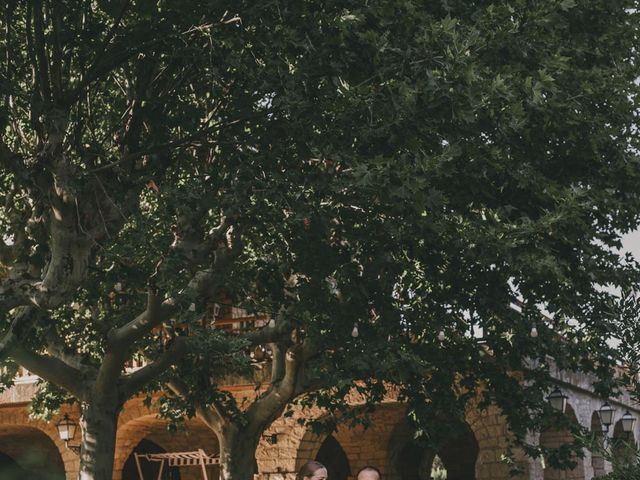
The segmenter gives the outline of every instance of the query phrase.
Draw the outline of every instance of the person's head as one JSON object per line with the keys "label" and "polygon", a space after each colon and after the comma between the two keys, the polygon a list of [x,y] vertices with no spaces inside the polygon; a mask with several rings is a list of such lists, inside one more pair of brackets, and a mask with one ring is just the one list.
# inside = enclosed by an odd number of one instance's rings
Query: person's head
{"label": "person's head", "polygon": [[296,477],[296,480],[327,480],[328,476],[327,470],[325,466],[319,462],[314,460],[312,460],[305,463],[301,468]]}
{"label": "person's head", "polygon": [[381,474],[379,470],[375,467],[371,466],[365,466],[358,471],[357,476],[357,480],[381,480]]}

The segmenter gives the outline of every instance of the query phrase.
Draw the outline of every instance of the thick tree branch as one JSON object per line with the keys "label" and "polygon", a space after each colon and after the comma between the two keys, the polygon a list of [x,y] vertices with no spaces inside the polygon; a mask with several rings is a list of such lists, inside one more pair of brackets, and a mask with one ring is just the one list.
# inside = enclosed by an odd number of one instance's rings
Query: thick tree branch
{"label": "thick tree branch", "polygon": [[[194,405],[197,417],[213,430],[217,432],[221,431],[223,426],[227,421],[222,408],[214,402],[212,404],[209,408],[205,407],[200,401],[194,400]],[[184,399],[190,399],[187,386],[180,379],[174,378],[166,384],[170,391],[176,395]]]}
{"label": "thick tree branch", "polygon": [[9,353],[9,349],[14,343],[19,342],[21,337],[25,335],[31,328],[41,317],[41,311],[32,307],[25,307],[20,309],[14,317],[8,330],[0,342],[0,359],[6,358]]}
{"label": "thick tree branch", "polygon": [[245,338],[251,346],[262,345],[281,342],[291,336],[291,326],[283,323],[276,323],[275,327],[266,326],[259,329],[247,332],[243,334],[243,338]]}
{"label": "thick tree branch", "polygon": [[150,288],[147,295],[147,306],[144,312],[122,327],[113,330],[108,334],[108,341],[109,349],[114,350],[126,350],[136,341],[142,338],[156,326],[169,319],[176,310],[174,303],[170,300],[163,301],[158,292]]}
{"label": "thick tree branch", "polygon": [[248,422],[247,429],[255,431],[261,431],[274,421],[278,417],[289,402],[298,394],[297,386],[301,384],[300,377],[304,374],[305,352],[304,344],[298,344],[288,349],[285,354],[284,364],[284,374],[280,381],[271,384],[266,392],[260,397],[252,403],[245,413],[245,416]]}
{"label": "thick tree branch", "polygon": [[18,343],[14,342],[9,345],[8,352],[11,358],[24,367],[38,376],[65,389],[77,398],[83,399],[83,389],[82,372],[68,365],[64,362],[54,357],[38,354],[27,349]]}
{"label": "thick tree branch", "polygon": [[157,359],[131,374],[123,378],[123,389],[125,397],[129,398],[139,391],[147,384],[175,364],[188,350],[189,339],[186,337],[176,337],[173,341],[168,350],[161,354]]}
{"label": "thick tree branch", "polygon": [[86,71],[78,85],[70,96],[69,101],[71,103],[75,102],[91,84],[106,76],[138,54],[145,52],[165,41],[165,37],[160,36],[148,41],[132,47],[128,45],[115,45],[110,50],[97,57],[95,61]]}
{"label": "thick tree branch", "polygon": [[54,328],[50,328],[45,334],[46,348],[48,354],[62,361],[70,367],[82,372],[95,374],[95,369],[82,363],[82,357],[66,348],[64,342],[57,333]]}
{"label": "thick tree branch", "polygon": [[285,372],[285,368],[286,346],[276,343],[272,343],[271,346],[272,355],[271,370],[271,384],[275,384],[283,379]]}
{"label": "thick tree branch", "polygon": [[8,265],[12,263],[17,257],[19,248],[15,245],[9,245],[0,237],[0,265]]}

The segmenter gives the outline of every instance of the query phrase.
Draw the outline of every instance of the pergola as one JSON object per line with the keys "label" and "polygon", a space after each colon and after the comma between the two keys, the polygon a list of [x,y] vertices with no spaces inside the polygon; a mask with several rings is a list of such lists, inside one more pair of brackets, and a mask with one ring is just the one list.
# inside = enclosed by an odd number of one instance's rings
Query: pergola
{"label": "pergola", "polygon": [[137,469],[139,474],[140,480],[145,480],[140,463],[140,458],[154,462],[159,462],[160,466],[157,480],[161,480],[165,465],[166,463],[170,467],[178,467],[201,466],[203,476],[204,480],[208,480],[206,469],[206,465],[219,465],[219,457],[214,455],[208,456],[201,448],[196,451],[182,452],[160,453],[139,454],[135,452],[135,458]]}

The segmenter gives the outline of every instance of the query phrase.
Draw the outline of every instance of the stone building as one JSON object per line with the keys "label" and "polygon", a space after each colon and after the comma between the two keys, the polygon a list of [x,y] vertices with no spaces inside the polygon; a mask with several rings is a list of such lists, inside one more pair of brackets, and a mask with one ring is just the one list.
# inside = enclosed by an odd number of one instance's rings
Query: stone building
{"label": "stone building", "polygon": [[[385,480],[422,480],[430,477],[433,460],[437,457],[449,480],[508,480],[511,466],[504,462],[509,433],[505,420],[496,407],[483,411],[469,407],[464,423],[455,430],[458,434],[436,451],[427,451],[412,442],[412,430],[406,418],[404,404],[389,399],[374,411],[370,428],[339,426],[332,435],[318,435],[298,421],[299,416],[322,416],[320,411],[296,411],[294,416],[278,419],[264,435],[257,452],[256,465],[256,478],[272,480],[293,480],[299,467],[309,459],[318,459],[329,467],[331,480],[353,479],[358,469],[369,464],[377,466],[382,472]],[[31,420],[28,414],[28,403],[35,391],[37,378],[22,370],[14,387],[0,395],[0,479],[18,478],[22,480],[59,479],[76,479],[80,457],[60,439],[56,426],[64,414],[77,421],[79,415],[76,408],[71,407],[49,422]],[[113,480],[133,480],[139,478],[133,453],[176,452],[202,449],[208,454],[216,454],[218,442],[214,433],[196,420],[188,422],[186,430],[171,434],[155,411],[146,407],[141,397],[128,401],[119,417]],[[604,402],[591,391],[589,380],[583,376],[559,372],[555,375],[559,386],[568,397],[566,413],[571,418],[597,435],[604,434],[598,411]],[[532,460],[516,452],[516,464],[525,472],[517,478],[536,480],[589,480],[610,470],[612,466],[599,455],[586,451],[573,470],[558,471],[547,467],[542,459]],[[620,418],[628,409],[636,418],[640,417],[640,410],[627,399],[609,402],[616,408],[617,418],[605,434],[610,437],[627,439],[634,442],[640,434],[640,422],[635,422],[633,433],[624,433]],[[567,431],[550,429],[529,440],[551,447],[565,443],[571,437]],[[168,472],[166,478],[186,480],[203,478],[199,468],[190,467]],[[227,387],[239,400],[256,395],[254,385],[235,384]],[[146,478],[156,478],[157,464],[142,462]],[[217,478],[216,466],[208,466],[209,478]],[[433,429],[452,427],[435,421]]]}

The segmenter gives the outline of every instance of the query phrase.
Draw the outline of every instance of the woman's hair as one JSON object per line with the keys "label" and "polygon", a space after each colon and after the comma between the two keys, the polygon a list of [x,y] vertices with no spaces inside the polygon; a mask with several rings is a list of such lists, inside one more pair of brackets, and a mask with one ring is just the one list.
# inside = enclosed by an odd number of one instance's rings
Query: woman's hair
{"label": "woman's hair", "polygon": [[323,464],[319,462],[314,460],[310,460],[303,465],[296,476],[296,480],[304,480],[304,477],[311,477],[320,469],[327,468]]}

